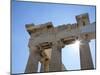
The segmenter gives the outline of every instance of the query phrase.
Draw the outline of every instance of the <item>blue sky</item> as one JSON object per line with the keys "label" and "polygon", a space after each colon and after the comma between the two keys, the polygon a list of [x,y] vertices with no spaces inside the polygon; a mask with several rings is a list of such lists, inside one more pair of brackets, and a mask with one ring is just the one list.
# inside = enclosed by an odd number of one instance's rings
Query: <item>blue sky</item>
{"label": "blue sky", "polygon": [[[64,24],[72,23],[76,23],[76,21],[75,16],[83,13],[87,13],[89,14],[90,22],[94,22],[95,20],[95,7],[93,6],[85,6],[75,5],[59,4],[54,4],[42,3],[26,2],[19,2],[13,1],[12,4],[12,73],[24,73],[24,72],[27,62],[29,54],[28,42],[29,38],[30,37],[25,28],[25,24],[33,23],[37,25],[38,24],[47,23],[45,22],[51,21],[55,27]],[[62,48],[62,60],[65,66],[68,70],[71,70],[80,69],[79,54],[79,49],[74,50],[74,46],[67,45],[63,50]],[[92,52],[93,62],[95,66],[95,40],[93,40],[90,42],[91,54]]]}

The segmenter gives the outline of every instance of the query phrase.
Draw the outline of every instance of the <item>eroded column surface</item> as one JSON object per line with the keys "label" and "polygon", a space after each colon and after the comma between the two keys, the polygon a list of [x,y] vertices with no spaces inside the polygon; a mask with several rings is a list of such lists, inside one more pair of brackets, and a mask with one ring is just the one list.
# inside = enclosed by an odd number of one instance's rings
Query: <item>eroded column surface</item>
{"label": "eroded column surface", "polygon": [[80,43],[80,62],[81,68],[82,70],[87,69],[93,69],[94,68],[91,54],[89,45],[89,41],[87,40],[81,40]]}
{"label": "eroded column surface", "polygon": [[51,58],[49,64],[49,70],[50,72],[57,71],[61,71],[62,69],[62,61],[61,57],[62,59],[61,54],[62,54],[61,51],[61,46],[60,48],[58,41],[57,43],[53,43],[52,47]]}
{"label": "eroded column surface", "polygon": [[46,49],[42,51],[41,54],[42,55],[41,58],[41,68],[40,72],[49,72],[49,62],[50,58],[51,54],[50,56],[51,52],[51,49]]}
{"label": "eroded column surface", "polygon": [[40,55],[39,51],[37,47],[34,47],[30,48],[30,53],[29,57],[25,71],[25,73],[30,73],[37,72],[38,68],[38,63],[40,59]]}

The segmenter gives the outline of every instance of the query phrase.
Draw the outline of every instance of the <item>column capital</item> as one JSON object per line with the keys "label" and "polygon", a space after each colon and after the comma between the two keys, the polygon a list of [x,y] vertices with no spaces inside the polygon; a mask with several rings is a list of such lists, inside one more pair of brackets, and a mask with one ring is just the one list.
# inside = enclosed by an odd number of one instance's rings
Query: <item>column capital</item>
{"label": "column capital", "polygon": [[89,43],[91,41],[89,40],[80,40],[80,45],[85,45]]}
{"label": "column capital", "polygon": [[90,41],[89,36],[88,34],[82,34],[84,35],[79,35],[78,38],[79,40]]}

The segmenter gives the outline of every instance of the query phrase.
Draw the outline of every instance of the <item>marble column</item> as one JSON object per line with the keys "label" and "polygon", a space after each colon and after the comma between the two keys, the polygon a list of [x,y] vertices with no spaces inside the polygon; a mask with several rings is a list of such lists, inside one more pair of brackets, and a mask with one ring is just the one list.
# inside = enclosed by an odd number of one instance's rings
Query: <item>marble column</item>
{"label": "marble column", "polygon": [[49,72],[60,71],[62,71],[62,60],[61,57],[62,59],[61,54],[62,54],[61,51],[61,46],[59,46],[59,42],[55,42],[57,43],[53,43],[52,47],[51,58],[49,64]]}
{"label": "marble column", "polygon": [[82,70],[89,69],[93,69],[94,68],[91,54],[89,45],[89,41],[85,39],[83,40],[81,40],[80,43],[80,62],[81,68]]}
{"label": "marble column", "polygon": [[41,64],[41,67],[40,72],[49,72],[49,63],[48,65],[49,61],[43,61],[45,62]]}
{"label": "marble column", "polygon": [[49,64],[49,59],[44,58],[42,62],[41,63],[41,67],[40,72],[49,72],[49,66],[48,62]]}
{"label": "marble column", "polygon": [[47,55],[48,54],[43,53],[41,57],[41,67],[40,72],[49,72],[49,59]]}
{"label": "marble column", "polygon": [[27,64],[25,71],[25,73],[30,73],[37,72],[38,68],[38,63],[40,59],[40,53],[37,51],[39,51],[37,47],[35,47],[31,49],[30,52],[29,58]]}

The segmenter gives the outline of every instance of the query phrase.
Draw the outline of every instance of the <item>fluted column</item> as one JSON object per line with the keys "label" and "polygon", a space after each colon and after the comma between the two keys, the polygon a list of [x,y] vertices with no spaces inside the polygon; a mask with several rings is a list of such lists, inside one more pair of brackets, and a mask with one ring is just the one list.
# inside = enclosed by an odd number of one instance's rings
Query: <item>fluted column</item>
{"label": "fluted column", "polygon": [[89,45],[89,41],[85,39],[84,39],[80,41],[80,62],[81,68],[82,70],[87,69],[93,69],[94,68],[91,54]]}
{"label": "fluted column", "polygon": [[38,68],[38,63],[40,59],[40,55],[39,51],[37,47],[34,47],[30,48],[30,53],[29,57],[25,71],[25,73],[30,73],[37,72]]}
{"label": "fluted column", "polygon": [[53,43],[52,47],[51,58],[49,64],[49,70],[50,72],[57,71],[61,71],[62,69],[62,61],[61,57],[62,59],[61,54],[62,54],[61,51],[61,46],[59,46],[59,42],[55,42],[57,43]]}
{"label": "fluted column", "polygon": [[42,57],[41,55],[41,67],[40,72],[49,72],[49,59],[51,58],[49,58],[47,53],[46,53],[44,49],[41,53]]}

